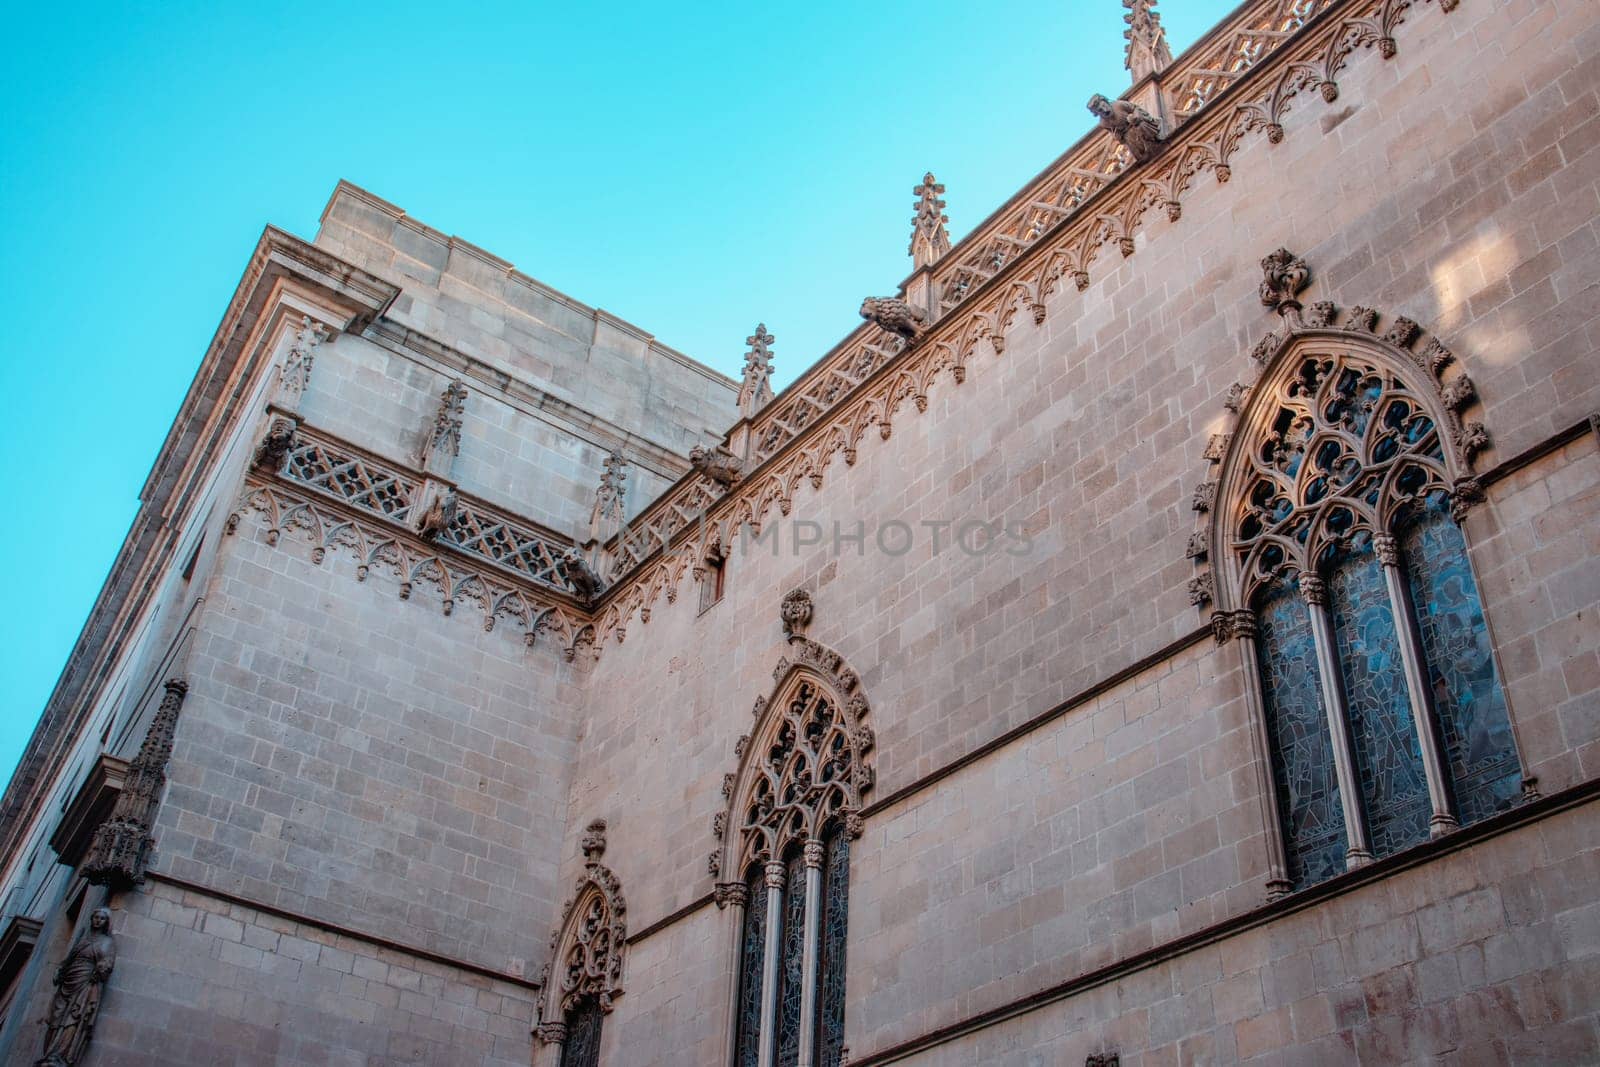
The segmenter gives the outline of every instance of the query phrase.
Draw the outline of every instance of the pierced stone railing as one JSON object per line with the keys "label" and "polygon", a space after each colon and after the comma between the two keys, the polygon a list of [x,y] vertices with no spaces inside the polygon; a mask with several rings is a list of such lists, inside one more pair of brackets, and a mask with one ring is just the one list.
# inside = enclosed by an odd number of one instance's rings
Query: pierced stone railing
{"label": "pierced stone railing", "polygon": [[[409,525],[424,478],[420,475],[394,469],[343,444],[302,427],[280,473],[289,480],[368,513]],[[573,591],[560,572],[559,560],[573,543],[524,520],[515,519],[492,506],[458,492],[455,515],[436,541],[480,558],[562,592]]]}

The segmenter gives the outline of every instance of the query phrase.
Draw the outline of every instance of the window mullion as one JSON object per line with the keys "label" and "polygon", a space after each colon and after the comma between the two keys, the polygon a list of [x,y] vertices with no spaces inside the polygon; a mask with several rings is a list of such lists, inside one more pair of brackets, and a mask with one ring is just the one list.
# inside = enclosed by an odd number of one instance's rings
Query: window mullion
{"label": "window mullion", "polygon": [[1284,833],[1279,816],[1279,803],[1271,763],[1272,743],[1268,733],[1265,710],[1266,706],[1258,663],[1256,616],[1254,610],[1245,609],[1232,613],[1228,631],[1237,641],[1241,663],[1241,673],[1252,720],[1251,738],[1257,777],[1258,796],[1261,804],[1268,865],[1267,889],[1270,900],[1288,895],[1292,887],[1288,876]]}
{"label": "window mullion", "polygon": [[819,963],[819,933],[821,914],[823,843],[818,840],[808,840],[804,847],[805,887],[803,962],[802,972],[803,978],[797,1067],[812,1067],[815,1054],[815,1028]]}
{"label": "window mullion", "polygon": [[767,895],[767,911],[764,944],[762,1000],[758,1042],[759,1048],[758,1067],[774,1067],[777,1031],[777,1005],[781,948],[782,900],[786,869],[784,862],[771,858],[765,866],[765,884]]}
{"label": "window mullion", "polygon": [[1381,565],[1393,614],[1412,715],[1427,783],[1431,808],[1430,835],[1436,838],[1459,827],[1459,822],[1451,807],[1437,732],[1433,727],[1422,653],[1417,641],[1417,628],[1405,587],[1405,579],[1400,569],[1398,546],[1394,536],[1381,535],[1373,539],[1374,551]]}
{"label": "window mullion", "polygon": [[1300,578],[1300,591],[1308,607],[1318,662],[1319,677],[1332,748],[1346,834],[1346,869],[1354,869],[1371,861],[1372,856],[1361,811],[1361,795],[1354,771],[1353,747],[1343,693],[1339,683],[1340,672],[1328,609],[1326,584],[1319,576],[1303,573]]}

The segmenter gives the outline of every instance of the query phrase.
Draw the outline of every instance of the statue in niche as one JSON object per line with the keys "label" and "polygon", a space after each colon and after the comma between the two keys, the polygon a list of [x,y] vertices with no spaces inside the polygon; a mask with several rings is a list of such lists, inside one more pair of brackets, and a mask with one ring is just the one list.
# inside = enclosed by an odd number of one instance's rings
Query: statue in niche
{"label": "statue in niche", "polygon": [[53,978],[56,989],[46,1022],[47,1028],[42,1056],[35,1062],[35,1067],[75,1067],[85,1052],[92,1036],[105,984],[115,965],[116,947],[111,933],[109,908],[100,907],[91,912],[90,929],[75,941]]}

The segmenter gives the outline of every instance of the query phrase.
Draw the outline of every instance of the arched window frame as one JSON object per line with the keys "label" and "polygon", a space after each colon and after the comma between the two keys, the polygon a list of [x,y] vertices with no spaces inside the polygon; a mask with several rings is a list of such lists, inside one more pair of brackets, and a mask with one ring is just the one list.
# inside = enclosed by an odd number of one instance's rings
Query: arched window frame
{"label": "arched window frame", "polygon": [[[1428,788],[1431,835],[1447,833],[1458,825],[1434,728],[1432,702],[1426,691],[1426,661],[1415,640],[1416,628],[1394,537],[1408,517],[1434,493],[1445,493],[1457,524],[1484,497],[1473,463],[1489,441],[1484,426],[1463,416],[1478,397],[1468,374],[1447,374],[1454,354],[1435,336],[1419,347],[1420,326],[1400,316],[1380,335],[1376,310],[1353,307],[1342,321],[1332,302],[1319,302],[1304,310],[1295,298],[1310,280],[1305,263],[1281,249],[1263,261],[1262,302],[1280,313],[1284,328],[1264,336],[1252,353],[1262,372],[1255,385],[1234,384],[1224,404],[1237,418],[1231,431],[1213,435],[1205,454],[1216,475],[1196,487],[1191,505],[1204,516],[1204,527],[1190,539],[1188,554],[1203,569],[1190,584],[1190,598],[1198,607],[1215,601],[1211,621],[1217,640],[1237,642],[1249,709],[1267,851],[1269,897],[1283,896],[1291,889],[1273,771],[1266,703],[1257,661],[1255,594],[1269,582],[1292,580],[1308,608],[1316,650],[1320,692],[1331,741],[1347,844],[1345,864],[1349,870],[1372,860],[1360,812],[1352,749],[1324,583],[1315,566],[1327,544],[1348,541],[1353,529],[1338,536],[1324,527],[1334,502],[1351,505],[1383,571]],[[1308,357],[1362,362],[1388,377],[1433,423],[1440,457],[1419,457],[1420,446],[1391,461],[1375,508],[1330,491],[1316,511],[1304,548],[1279,541],[1284,559],[1275,566],[1261,567],[1261,553],[1271,536],[1258,535],[1242,555],[1230,538],[1250,504],[1247,497],[1260,473],[1251,450],[1266,438],[1289,396]],[[1422,484],[1400,493],[1395,484],[1404,466],[1427,472]],[[1509,721],[1526,795],[1535,784],[1523,760],[1513,715]],[[1468,568],[1472,569],[1470,543],[1463,532]],[[1306,448],[1308,464],[1317,446],[1315,439]],[[1365,464],[1362,477],[1384,464]]]}
{"label": "arched window frame", "polygon": [[[713,831],[721,843],[709,858],[710,873],[729,879],[716,884],[716,903],[730,912],[728,952],[728,1018],[724,1062],[733,1063],[738,1036],[741,956],[752,877],[759,872],[758,891],[765,891],[766,915],[778,916],[786,895],[797,888],[785,885],[787,855],[800,848],[805,868],[802,972],[798,1064],[808,1067],[815,1061],[814,1035],[820,995],[819,947],[826,837],[837,831],[853,841],[864,830],[860,812],[876,777],[868,758],[876,743],[867,721],[870,709],[857,675],[838,652],[803,636],[811,617],[811,600],[802,589],[786,595],[781,612],[790,651],[773,669],[774,688],[754,703],[755,728],[736,742],[737,770],[724,776],[725,809],[714,816]],[[768,1067],[776,1061],[778,969],[782,955],[777,921],[764,924],[758,1063]],[[832,708],[833,718],[820,736],[807,736],[804,726],[810,705],[797,699],[808,685]],[[775,769],[768,757],[780,751],[784,755]],[[821,765],[830,769],[824,777],[812,773]],[[788,794],[790,803],[771,802]]]}
{"label": "arched window frame", "polygon": [[627,947],[626,904],[618,877],[600,861],[606,849],[606,821],[598,818],[588,825],[581,841],[586,866],[574,883],[574,891],[563,907],[561,923],[552,937],[550,955],[541,976],[537,1033],[546,1044],[556,1046],[550,1062],[559,1064],[568,1036],[568,1014],[589,1001],[604,1015],[608,1015],[624,992],[622,984]]}

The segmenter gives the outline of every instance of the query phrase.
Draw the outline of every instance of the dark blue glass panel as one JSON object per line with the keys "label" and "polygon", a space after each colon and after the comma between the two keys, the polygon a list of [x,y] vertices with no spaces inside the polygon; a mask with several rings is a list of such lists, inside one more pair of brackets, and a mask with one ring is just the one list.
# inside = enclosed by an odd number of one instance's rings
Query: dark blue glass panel
{"label": "dark blue glass panel", "polygon": [[1325,716],[1320,698],[1315,647],[1307,609],[1294,589],[1284,583],[1261,602],[1258,611],[1258,649],[1268,730],[1274,750],[1272,764],[1284,833],[1288,877],[1296,888],[1319,882],[1344,870],[1345,840],[1342,811]]}
{"label": "dark blue glass panel", "polygon": [[735,1067],[756,1067],[759,1060],[759,1036],[761,1009],[761,991],[767,906],[767,893],[759,869],[747,882],[747,900],[740,960],[738,1019],[735,1055]]}
{"label": "dark blue glass panel", "polygon": [[839,1067],[844,1041],[845,973],[848,909],[849,845],[848,835],[837,829],[827,841],[823,891],[824,908],[820,933],[818,1028],[816,1060],[818,1067]]}
{"label": "dark blue glass panel", "polygon": [[803,856],[797,853],[788,860],[783,902],[782,952],[781,956],[778,1013],[778,1038],[776,1064],[780,1067],[793,1067],[798,1061],[801,1003],[803,988],[804,911],[806,883]]}
{"label": "dark blue glass panel", "polygon": [[567,1031],[560,1060],[560,1067],[598,1067],[603,1014],[597,1002],[591,998],[585,998],[566,1013],[565,1020]]}
{"label": "dark blue glass panel", "polygon": [[1431,807],[1405,679],[1393,613],[1379,562],[1371,551],[1341,553],[1328,575],[1329,601],[1350,728],[1355,768],[1373,854],[1379,857],[1428,839]]}
{"label": "dark blue glass panel", "polygon": [[1458,816],[1465,824],[1510,807],[1520,795],[1521,777],[1506,706],[1491,652],[1489,638],[1462,537],[1441,499],[1403,532],[1401,544]]}

